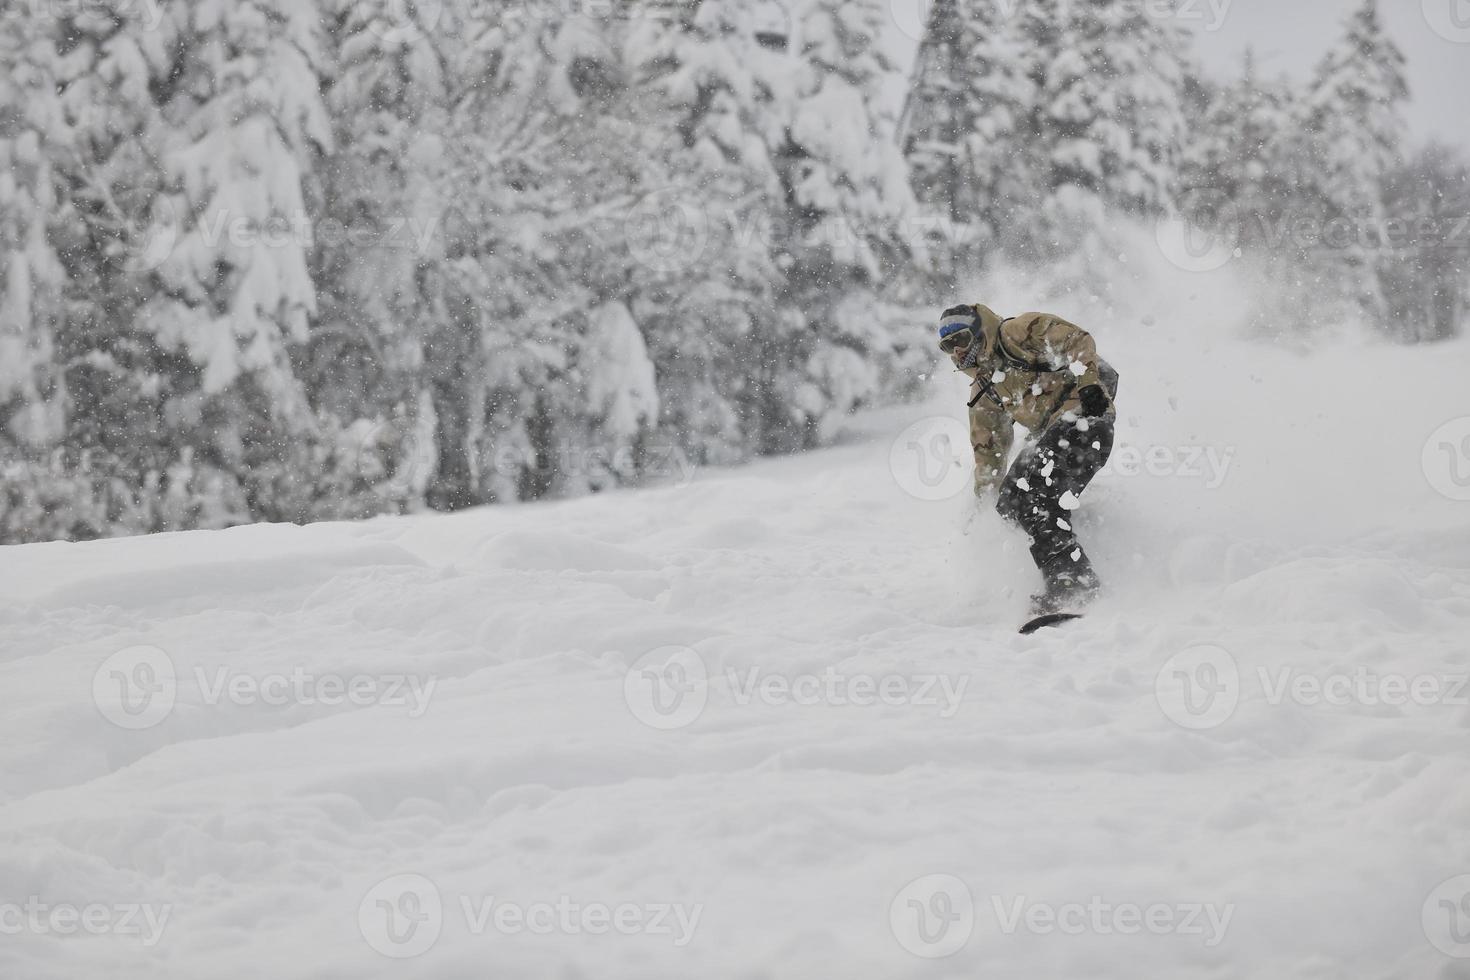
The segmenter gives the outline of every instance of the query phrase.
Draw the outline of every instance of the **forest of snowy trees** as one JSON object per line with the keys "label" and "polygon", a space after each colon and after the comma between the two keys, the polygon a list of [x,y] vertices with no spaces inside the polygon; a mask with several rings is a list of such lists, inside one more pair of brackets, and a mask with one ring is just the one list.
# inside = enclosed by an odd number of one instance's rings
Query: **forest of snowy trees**
{"label": "forest of snowy trees", "polygon": [[1449,148],[1405,146],[1403,61],[1366,0],[1305,88],[1245,66],[1234,81],[1204,78],[1179,27],[1121,0],[935,0],[914,70],[895,63],[884,42],[892,17],[886,0],[528,0],[15,0],[0,19],[0,543],[361,516],[576,494],[822,443],[852,409],[906,395],[932,365],[931,309],[996,261],[1031,265],[1078,289],[1105,289],[1114,233],[1127,222],[1176,222],[1193,235],[1230,241],[1264,284],[1249,300],[1262,334],[1314,329],[1294,315],[1308,294],[1320,325],[1356,317],[1396,343],[1449,337],[1467,316],[1470,194],[1466,160]]}
{"label": "forest of snowy trees", "polygon": [[1470,276],[1470,168],[1459,154],[1441,146],[1409,149],[1402,108],[1409,97],[1403,56],[1381,27],[1376,0],[1362,0],[1305,87],[1261,74],[1249,53],[1237,79],[1205,79],[1193,64],[1177,21],[1149,15],[1142,5],[1087,0],[999,3],[988,0],[936,0],[911,91],[902,138],[919,200],[971,227],[972,250],[947,252],[955,265],[931,267],[942,280],[993,256],[1029,258],[1063,278],[1100,291],[1118,247],[1108,233],[1123,214],[1168,226],[1172,255],[1186,269],[1206,269],[1210,250],[1228,246],[1250,270],[1249,318],[1260,334],[1302,342],[1345,322],[1363,323],[1389,341],[1416,342],[1451,337],[1466,317]]}

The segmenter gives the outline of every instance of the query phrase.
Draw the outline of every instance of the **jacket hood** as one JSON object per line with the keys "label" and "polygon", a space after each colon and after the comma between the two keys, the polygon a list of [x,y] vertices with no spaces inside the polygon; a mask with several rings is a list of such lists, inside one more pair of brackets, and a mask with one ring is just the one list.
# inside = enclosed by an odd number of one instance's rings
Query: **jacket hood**
{"label": "jacket hood", "polygon": [[985,304],[975,304],[975,309],[980,319],[981,328],[987,337],[994,337],[1003,319]]}

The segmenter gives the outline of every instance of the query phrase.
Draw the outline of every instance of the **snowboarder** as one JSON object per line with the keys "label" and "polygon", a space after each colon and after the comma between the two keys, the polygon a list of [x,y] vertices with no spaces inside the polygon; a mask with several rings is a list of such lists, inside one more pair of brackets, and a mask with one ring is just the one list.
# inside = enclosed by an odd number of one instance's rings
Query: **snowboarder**
{"label": "snowboarder", "polygon": [[[1073,529],[1072,517],[1079,497],[1108,460],[1113,449],[1118,374],[1098,356],[1094,340],[1086,331],[1056,316],[1032,312],[1003,320],[985,305],[963,305],[944,311],[939,330],[940,347],[971,380],[969,415],[975,462],[975,493],[984,503],[993,498],[999,514],[1028,534],[1032,557],[1042,574],[1045,590],[1032,598],[1036,617],[1080,612],[1095,596],[1101,584]],[[1033,435],[1014,463],[1007,468],[1016,422]]]}

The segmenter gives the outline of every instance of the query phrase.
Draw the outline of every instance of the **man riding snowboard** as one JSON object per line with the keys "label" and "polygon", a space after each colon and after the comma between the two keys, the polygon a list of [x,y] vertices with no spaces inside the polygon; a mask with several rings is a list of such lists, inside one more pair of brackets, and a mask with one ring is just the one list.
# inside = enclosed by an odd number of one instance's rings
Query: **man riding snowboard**
{"label": "man riding snowboard", "polygon": [[[1033,598],[1035,616],[1081,611],[1096,594],[1101,584],[1073,529],[1071,518],[1081,494],[1107,462],[1113,449],[1118,374],[1098,355],[1093,337],[1060,317],[1031,312],[1003,320],[985,305],[957,306],[944,312],[939,331],[940,347],[971,380],[969,416],[976,467],[975,492],[983,502],[996,490],[996,508],[1003,518],[1024,530],[1030,538],[1032,557],[1044,577],[1045,591]],[[1007,470],[1015,422],[1033,434],[1016,460]]]}

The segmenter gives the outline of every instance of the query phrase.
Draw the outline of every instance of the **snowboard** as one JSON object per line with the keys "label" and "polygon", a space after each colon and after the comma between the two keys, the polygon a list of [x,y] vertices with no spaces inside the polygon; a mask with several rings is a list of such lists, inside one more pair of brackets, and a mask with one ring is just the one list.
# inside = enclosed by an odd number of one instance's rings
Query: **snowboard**
{"label": "snowboard", "polygon": [[1019,631],[1021,635],[1030,636],[1043,629],[1059,626],[1083,618],[1083,613],[1057,613],[1040,616],[1025,624]]}

